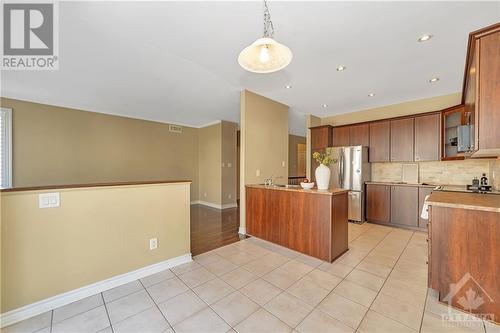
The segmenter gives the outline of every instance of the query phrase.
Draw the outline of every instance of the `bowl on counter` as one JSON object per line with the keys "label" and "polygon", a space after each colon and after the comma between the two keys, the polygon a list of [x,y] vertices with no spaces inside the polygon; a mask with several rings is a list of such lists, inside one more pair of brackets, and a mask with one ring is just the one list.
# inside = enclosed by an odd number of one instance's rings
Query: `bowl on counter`
{"label": "bowl on counter", "polygon": [[303,189],[312,189],[314,187],[315,183],[314,182],[310,182],[306,183],[302,182],[300,184]]}

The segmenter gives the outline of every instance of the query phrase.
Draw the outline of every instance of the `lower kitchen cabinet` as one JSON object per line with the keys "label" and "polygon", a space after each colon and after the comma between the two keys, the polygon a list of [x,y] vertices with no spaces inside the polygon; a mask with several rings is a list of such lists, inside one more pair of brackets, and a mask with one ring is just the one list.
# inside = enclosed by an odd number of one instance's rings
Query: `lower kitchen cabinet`
{"label": "lower kitchen cabinet", "polygon": [[418,227],[418,192],[419,188],[414,186],[391,186],[391,224],[415,228]]}
{"label": "lower kitchen cabinet", "polygon": [[401,185],[369,183],[366,186],[366,217],[367,221],[381,224],[385,224],[398,227],[423,230],[427,228],[427,220],[421,219],[420,216],[426,195],[430,194],[433,189],[432,187]]}
{"label": "lower kitchen cabinet", "polygon": [[367,220],[380,223],[389,224],[391,220],[391,186],[383,185],[367,184],[366,189],[366,214]]}

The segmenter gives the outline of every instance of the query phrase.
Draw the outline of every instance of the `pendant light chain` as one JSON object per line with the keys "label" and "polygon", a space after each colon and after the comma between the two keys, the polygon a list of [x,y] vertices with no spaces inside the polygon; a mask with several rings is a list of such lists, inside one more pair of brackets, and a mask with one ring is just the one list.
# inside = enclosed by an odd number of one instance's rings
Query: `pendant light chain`
{"label": "pendant light chain", "polygon": [[271,15],[267,4],[267,0],[263,0],[264,8],[264,37],[269,38],[273,38],[274,36],[274,29],[273,24],[271,20]]}

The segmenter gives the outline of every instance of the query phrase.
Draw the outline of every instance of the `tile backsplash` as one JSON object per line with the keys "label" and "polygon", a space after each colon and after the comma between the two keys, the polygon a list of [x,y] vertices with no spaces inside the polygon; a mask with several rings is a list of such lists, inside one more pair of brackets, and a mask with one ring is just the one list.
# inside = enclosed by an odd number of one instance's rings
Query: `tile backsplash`
{"label": "tile backsplash", "polygon": [[[419,162],[419,182],[435,184],[464,185],[472,183],[473,177],[480,177],[485,172],[490,182],[496,189],[500,188],[500,159],[467,159],[469,160],[453,161],[425,162]],[[402,175],[403,163],[371,163],[371,175],[372,181],[398,182],[402,181]]]}

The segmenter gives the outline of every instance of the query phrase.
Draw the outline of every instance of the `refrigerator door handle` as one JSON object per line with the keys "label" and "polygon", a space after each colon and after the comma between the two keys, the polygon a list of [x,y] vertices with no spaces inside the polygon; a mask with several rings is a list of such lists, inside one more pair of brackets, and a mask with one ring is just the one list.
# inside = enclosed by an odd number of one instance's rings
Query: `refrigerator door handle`
{"label": "refrigerator door handle", "polygon": [[344,186],[344,158],[343,149],[340,153],[339,170],[339,184],[342,189]]}

